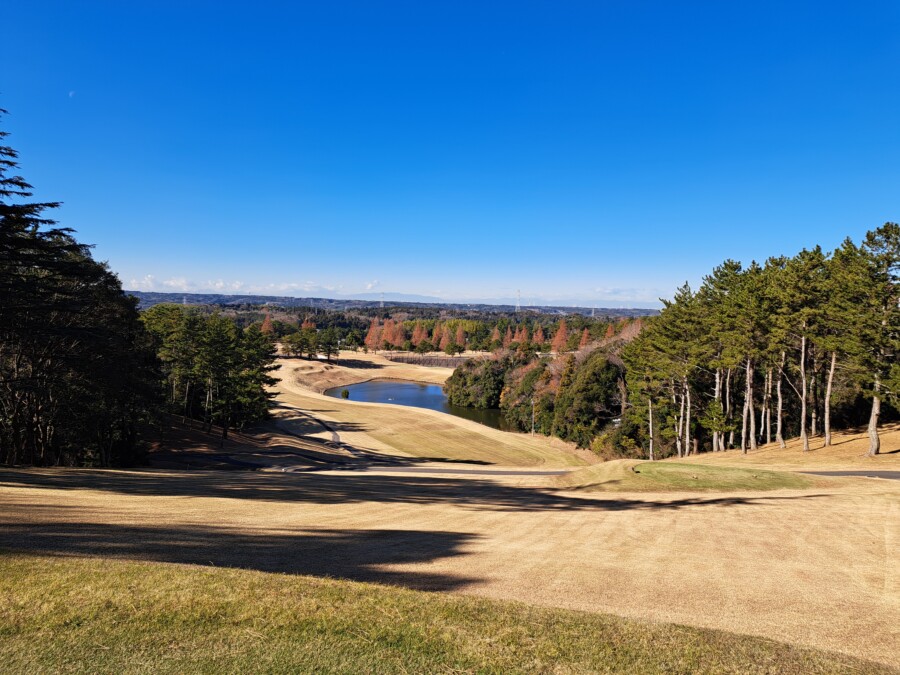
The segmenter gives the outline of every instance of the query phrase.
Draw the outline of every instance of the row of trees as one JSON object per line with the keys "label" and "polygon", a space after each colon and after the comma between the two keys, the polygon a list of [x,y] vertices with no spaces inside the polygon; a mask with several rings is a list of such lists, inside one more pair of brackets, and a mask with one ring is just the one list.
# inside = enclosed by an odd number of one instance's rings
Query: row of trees
{"label": "row of trees", "polygon": [[606,334],[602,340],[581,339],[575,352],[549,358],[513,348],[520,334],[508,333],[507,348],[491,358],[464,364],[446,384],[453,404],[501,408],[507,421],[522,430],[534,429],[620,456],[682,456],[703,450],[754,449],[761,443],[778,442],[783,448],[788,438],[799,437],[804,449],[810,449],[810,437],[821,436],[826,446],[832,443],[832,428],[868,424],[871,455],[880,453],[879,421],[885,411],[896,417],[895,403],[900,387],[900,225],[889,223],[869,233],[859,245],[848,239],[830,255],[817,248],[745,267],[730,259],[715,269],[695,292],[685,284],[658,316]]}
{"label": "row of trees", "polygon": [[223,439],[227,437],[229,427],[241,428],[266,416],[272,394],[267,388],[277,382],[270,373],[279,367],[273,364],[276,356],[272,333],[255,324],[241,330],[232,319],[216,314],[205,316],[192,309],[176,305],[161,304],[146,310],[141,318],[152,336],[160,359],[168,408],[188,418],[200,420],[208,432],[215,425],[221,426]]}
{"label": "row of trees", "polygon": [[728,260],[706,277],[697,292],[685,285],[624,351],[630,404],[629,415],[638,427],[637,439],[652,458],[662,444],[673,443],[678,456],[697,450],[700,440],[714,451],[735,447],[754,449],[760,441],[784,443],[788,436],[799,436],[806,451],[811,437],[821,433],[829,446],[836,414],[843,423],[857,423],[863,409],[867,410],[871,455],[880,452],[878,424],[884,398],[892,399],[900,389],[900,373],[896,360],[900,339],[900,225],[889,223],[868,234],[859,246],[849,239],[829,255],[817,247],[790,258],[777,257],[746,267]]}
{"label": "row of trees", "polygon": [[448,401],[454,405],[485,408],[501,408],[505,419],[514,428],[524,431],[534,428],[537,432],[575,442],[581,447],[589,447],[603,429],[622,414],[625,393],[623,373],[619,363],[603,349],[585,349],[560,358],[540,357],[516,351],[509,351],[489,358],[473,359],[459,366],[445,384]]}
{"label": "row of trees", "polygon": [[138,435],[141,424],[152,416],[157,397],[155,359],[150,340],[142,326],[134,299],[123,293],[118,279],[106,266],[93,260],[88,247],[76,241],[70,229],[62,228],[44,214],[59,204],[30,202],[31,186],[17,174],[17,152],[1,143],[8,134],[0,131],[0,461],[7,464],[131,464],[138,460]]}
{"label": "row of trees", "polygon": [[[540,323],[529,324],[525,323],[513,324],[505,321],[505,333],[499,324],[494,324],[486,339],[484,335],[486,326],[482,323],[457,321],[444,323],[436,321],[429,327],[424,321],[416,321],[411,328],[389,317],[383,323],[377,319],[372,320],[364,340],[366,348],[373,351],[399,349],[414,350],[421,353],[441,350],[451,355],[464,352],[468,349],[498,352],[504,350],[511,350],[523,352],[552,352],[559,353],[581,349],[601,337],[610,338],[615,335],[615,326],[609,323],[586,325],[577,331],[570,330],[566,318],[560,320],[550,332],[545,333],[545,327]],[[466,323],[473,323],[471,328]]]}
{"label": "row of trees", "polygon": [[135,298],[124,294],[118,278],[67,230],[44,214],[59,204],[31,202],[31,186],[17,174],[17,152],[1,143],[7,133],[0,131],[0,462],[7,464],[68,465],[129,465],[141,462],[141,434],[159,422],[167,409],[202,419],[208,428],[219,423],[227,436],[228,426],[240,426],[266,416],[274,355],[273,337],[256,326],[243,330],[235,320],[214,314],[207,316],[180,306],[160,305],[140,316]]}

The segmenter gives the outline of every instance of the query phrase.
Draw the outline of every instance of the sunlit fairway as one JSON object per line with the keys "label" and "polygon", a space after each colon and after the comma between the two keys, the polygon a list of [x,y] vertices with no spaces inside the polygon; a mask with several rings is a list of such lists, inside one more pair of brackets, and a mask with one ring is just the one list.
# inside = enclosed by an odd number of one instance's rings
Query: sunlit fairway
{"label": "sunlit fairway", "polygon": [[28,556],[6,554],[0,557],[0,669],[6,672],[143,672],[166,673],[219,672],[371,672],[388,673],[437,672],[555,672],[802,673],[891,672],[887,667],[841,655],[723,632],[471,598],[442,596],[382,586],[309,577],[174,565]]}
{"label": "sunlit fairway", "polygon": [[732,467],[670,462],[642,462],[631,460],[615,460],[606,463],[576,470],[555,479],[554,483],[557,487],[590,491],[624,491],[651,492],[684,491],[729,491],[793,489],[802,489],[816,485],[813,479],[796,473]]}

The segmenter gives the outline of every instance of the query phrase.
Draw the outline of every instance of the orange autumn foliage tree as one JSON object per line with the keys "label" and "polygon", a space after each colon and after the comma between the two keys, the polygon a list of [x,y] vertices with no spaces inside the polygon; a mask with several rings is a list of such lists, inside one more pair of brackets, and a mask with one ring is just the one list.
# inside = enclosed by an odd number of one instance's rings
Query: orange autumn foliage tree
{"label": "orange autumn foliage tree", "polygon": [[539,324],[533,334],[533,342],[537,345],[543,345],[546,340],[542,327]]}
{"label": "orange autumn foliage tree", "polygon": [[552,341],[551,346],[552,350],[557,353],[561,353],[565,350],[568,340],[568,333],[565,318],[560,323],[559,327]]}
{"label": "orange autumn foliage tree", "polygon": [[507,327],[506,333],[503,339],[503,347],[508,348],[511,343],[513,339],[513,334],[510,327]]}
{"label": "orange autumn foliage tree", "polygon": [[584,328],[579,345],[579,349],[583,349],[589,345],[590,339],[590,334],[588,328]]}
{"label": "orange autumn foliage tree", "polygon": [[417,346],[427,339],[427,329],[423,326],[421,322],[416,322],[415,326],[412,333],[411,341],[413,346]]}
{"label": "orange autumn foliage tree", "polygon": [[464,330],[461,324],[457,328],[455,336],[455,343],[463,348],[466,344],[466,335]]}
{"label": "orange autumn foliage tree", "polygon": [[270,314],[267,312],[265,316],[260,329],[263,334],[270,335],[274,333],[274,329]]}
{"label": "orange autumn foliage tree", "polygon": [[376,352],[380,346],[381,336],[381,328],[378,319],[373,319],[370,325],[370,327],[364,341],[367,348]]}

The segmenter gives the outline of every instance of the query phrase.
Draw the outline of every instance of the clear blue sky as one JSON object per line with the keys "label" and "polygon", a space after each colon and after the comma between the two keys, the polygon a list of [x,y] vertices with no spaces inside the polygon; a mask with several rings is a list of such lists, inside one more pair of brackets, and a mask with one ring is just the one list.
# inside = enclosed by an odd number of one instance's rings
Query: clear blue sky
{"label": "clear blue sky", "polygon": [[538,297],[602,304],[646,304],[688,279],[693,283],[728,256],[747,262],[817,244],[830,248],[900,215],[900,3],[896,2],[458,2],[214,2],[153,0],[52,2],[32,0],[5,4],[0,105],[12,113],[2,123],[40,197],[65,201],[58,216],[118,272],[126,287],[162,290],[230,289],[291,295],[393,291],[457,298]]}

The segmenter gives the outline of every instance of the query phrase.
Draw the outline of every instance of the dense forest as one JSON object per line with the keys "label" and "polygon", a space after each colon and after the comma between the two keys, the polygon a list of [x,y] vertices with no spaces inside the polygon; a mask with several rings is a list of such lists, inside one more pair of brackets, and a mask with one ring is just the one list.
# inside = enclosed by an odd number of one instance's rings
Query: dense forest
{"label": "dense forest", "polygon": [[639,334],[609,335],[598,343],[589,338],[573,352],[571,341],[552,345],[556,357],[504,352],[460,367],[445,387],[451,400],[460,404],[493,406],[498,401],[507,419],[523,431],[534,428],[613,456],[682,456],[703,450],[754,449],[759,444],[799,437],[807,450],[811,436],[822,436],[825,445],[830,445],[832,428],[868,424],[871,455],[879,452],[878,422],[885,414],[893,419],[900,377],[896,356],[900,341],[900,225],[889,223],[867,234],[859,245],[848,239],[830,255],[818,248],[745,266],[730,260],[715,269],[696,291],[683,285],[658,316],[643,320]]}
{"label": "dense forest", "polygon": [[[172,410],[202,420],[206,425],[239,426],[265,416],[268,398],[264,390],[274,355],[274,338],[253,329],[244,330],[231,318],[203,315],[177,307],[162,307],[142,317],[138,312],[136,299],[124,293],[118,279],[105,264],[93,260],[89,247],[77,241],[70,229],[61,227],[45,214],[60,204],[29,201],[33,188],[19,175],[16,150],[0,144],[0,462],[7,464],[66,465],[127,465],[141,462],[142,439]],[[0,131],[0,142],[8,135]]]}

